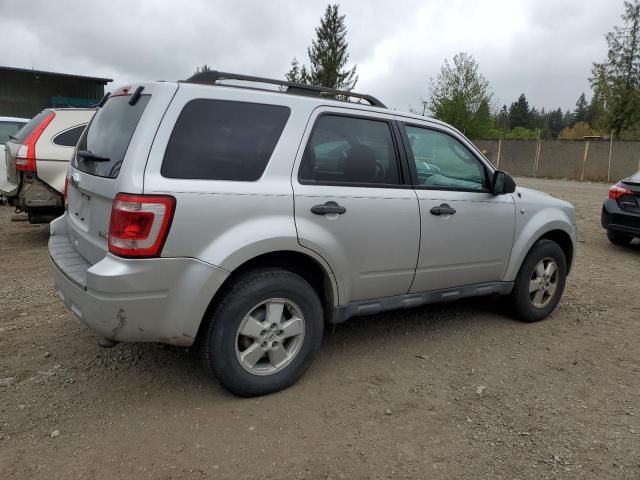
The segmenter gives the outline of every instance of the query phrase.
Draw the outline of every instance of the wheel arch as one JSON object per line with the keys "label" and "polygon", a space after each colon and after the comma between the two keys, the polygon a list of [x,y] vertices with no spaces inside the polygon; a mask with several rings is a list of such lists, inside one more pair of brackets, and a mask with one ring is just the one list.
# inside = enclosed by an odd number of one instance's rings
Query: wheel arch
{"label": "wheel arch", "polygon": [[555,229],[545,233],[536,240],[534,244],[538,241],[543,239],[547,239],[553,241],[560,246],[564,253],[567,263],[567,274],[569,273],[573,262],[574,250],[573,242],[571,236],[563,230]]}
{"label": "wheel arch", "polygon": [[232,270],[221,286],[214,294],[199,326],[196,342],[201,335],[205,321],[211,311],[236,279],[250,271],[259,269],[272,268],[284,269],[293,272],[307,281],[317,293],[324,308],[325,321],[329,321],[339,303],[337,283],[330,267],[320,259],[316,258],[310,254],[292,250],[277,250],[260,254],[245,261]]}
{"label": "wheel arch", "polygon": [[511,258],[505,274],[503,278],[506,281],[514,281],[527,255],[536,242],[542,239],[548,239],[554,241],[562,248],[567,260],[567,274],[570,270],[575,256],[576,233],[569,223],[562,220],[558,220],[540,225],[535,229],[530,223],[515,240]]}

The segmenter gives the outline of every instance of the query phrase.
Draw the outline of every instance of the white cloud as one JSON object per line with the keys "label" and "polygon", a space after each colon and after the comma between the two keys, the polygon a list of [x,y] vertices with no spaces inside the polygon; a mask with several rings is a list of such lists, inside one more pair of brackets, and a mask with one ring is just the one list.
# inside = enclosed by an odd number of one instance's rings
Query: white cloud
{"label": "white cloud", "polygon": [[[428,94],[429,78],[436,75],[443,61],[461,50],[475,55],[482,72],[490,82],[498,102],[510,104],[523,91],[533,106],[572,108],[580,92],[589,90],[588,77],[592,62],[605,58],[606,48],[603,36],[618,22],[623,3],[544,0],[478,0],[423,1],[343,0],[341,8],[347,20],[350,62],[357,64],[360,79],[357,89],[377,96],[390,107],[406,110]],[[0,29],[3,33],[0,65],[110,77],[121,83],[143,80],[178,80],[189,76],[197,66],[206,63],[217,69],[268,76],[283,77],[293,56],[305,62],[308,47],[327,1],[239,1],[231,2],[196,0],[179,2],[162,0],[91,2],[79,0],[32,0],[28,8],[23,8],[23,0],[3,0],[0,6]]]}

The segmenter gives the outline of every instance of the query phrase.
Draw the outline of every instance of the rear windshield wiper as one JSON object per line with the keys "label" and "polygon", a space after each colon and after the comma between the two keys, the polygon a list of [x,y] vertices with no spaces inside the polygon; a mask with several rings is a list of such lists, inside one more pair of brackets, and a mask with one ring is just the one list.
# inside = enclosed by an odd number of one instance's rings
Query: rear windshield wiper
{"label": "rear windshield wiper", "polygon": [[111,161],[111,159],[107,157],[102,156],[95,154],[88,150],[77,150],[76,155],[84,159],[93,161],[98,162],[107,162]]}
{"label": "rear windshield wiper", "polygon": [[9,135],[9,139],[12,140],[17,140],[17,137],[13,136],[14,135]]}

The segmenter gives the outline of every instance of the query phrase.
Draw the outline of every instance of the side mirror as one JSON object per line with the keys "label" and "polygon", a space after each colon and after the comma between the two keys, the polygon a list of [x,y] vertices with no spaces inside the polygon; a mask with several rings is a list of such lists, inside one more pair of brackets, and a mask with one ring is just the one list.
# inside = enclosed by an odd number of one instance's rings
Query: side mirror
{"label": "side mirror", "polygon": [[516,185],[514,180],[508,173],[501,171],[495,171],[493,176],[492,185],[492,193],[495,195],[509,194],[515,192]]}

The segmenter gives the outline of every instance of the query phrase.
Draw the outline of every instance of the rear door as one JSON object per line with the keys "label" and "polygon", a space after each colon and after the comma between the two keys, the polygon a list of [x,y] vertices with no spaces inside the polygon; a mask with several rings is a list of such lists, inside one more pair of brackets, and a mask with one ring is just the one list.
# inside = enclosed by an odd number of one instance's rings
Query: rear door
{"label": "rear door", "polygon": [[303,140],[304,149],[294,171],[295,220],[300,243],[322,256],[332,267],[341,288],[340,304],[356,301],[406,294],[409,290],[414,275],[419,246],[420,222],[416,195],[407,181],[407,173],[403,167],[396,126],[391,115],[383,115],[346,109],[325,107],[316,109],[309,123],[310,127]]}
{"label": "rear door", "polygon": [[67,230],[71,241],[80,254],[92,264],[101,260],[108,250],[107,239],[112,202],[118,192],[143,193],[143,182],[144,170],[153,139],[161,118],[177,89],[177,84],[155,83],[144,85],[138,99],[133,98],[138,86],[126,87],[115,92],[97,112],[81,137],[68,174]]}

